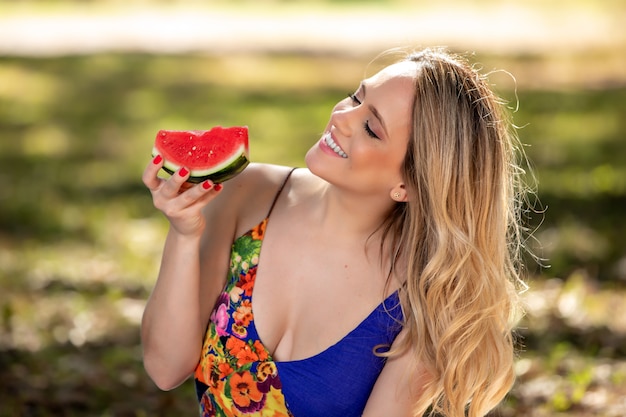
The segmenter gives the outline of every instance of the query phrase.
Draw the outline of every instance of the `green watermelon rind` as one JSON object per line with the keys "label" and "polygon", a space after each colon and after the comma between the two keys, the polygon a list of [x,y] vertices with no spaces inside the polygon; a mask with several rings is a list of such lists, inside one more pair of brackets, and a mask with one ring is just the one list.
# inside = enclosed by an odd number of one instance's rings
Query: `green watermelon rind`
{"label": "green watermelon rind", "polygon": [[[207,170],[191,170],[187,182],[194,183],[200,183],[204,181],[209,180],[216,184],[226,181],[234,177],[243,171],[250,162],[249,157],[243,144],[240,151],[233,154],[233,156],[223,163],[215,166]],[[171,175],[178,171],[182,166],[171,162],[166,159],[163,164],[162,169],[166,172]],[[154,157],[160,153],[157,148],[153,146],[152,155]]]}

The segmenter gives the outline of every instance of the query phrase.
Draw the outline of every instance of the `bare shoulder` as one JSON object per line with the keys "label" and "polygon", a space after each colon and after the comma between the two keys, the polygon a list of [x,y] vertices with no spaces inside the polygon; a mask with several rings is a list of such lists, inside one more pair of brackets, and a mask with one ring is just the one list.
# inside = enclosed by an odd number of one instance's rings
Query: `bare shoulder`
{"label": "bare shoulder", "polygon": [[[413,416],[413,406],[416,400],[421,394],[426,384],[432,381],[432,377],[423,365],[416,362],[410,349],[397,356],[393,356],[388,359],[371,393],[362,417],[371,417],[383,415],[398,417],[406,417]],[[398,336],[394,345],[405,336],[404,331]]]}
{"label": "bare shoulder", "polygon": [[319,186],[325,183],[322,179],[318,177],[309,171],[308,168],[300,168],[295,170],[292,176],[294,180],[293,183],[297,184],[298,190],[306,193],[311,191],[311,189],[315,190]]}
{"label": "bare shoulder", "polygon": [[224,183],[226,193],[228,188],[233,192],[237,192],[248,189],[267,188],[271,188],[282,183],[289,171],[294,168],[285,166],[253,162],[249,164],[243,172],[228,182]]}
{"label": "bare shoulder", "polygon": [[207,207],[207,215],[221,217],[226,215],[236,222],[236,234],[240,234],[248,230],[263,219],[270,207],[276,193],[293,167],[259,163],[250,163],[243,172],[231,180],[223,184],[224,188],[214,202]]}

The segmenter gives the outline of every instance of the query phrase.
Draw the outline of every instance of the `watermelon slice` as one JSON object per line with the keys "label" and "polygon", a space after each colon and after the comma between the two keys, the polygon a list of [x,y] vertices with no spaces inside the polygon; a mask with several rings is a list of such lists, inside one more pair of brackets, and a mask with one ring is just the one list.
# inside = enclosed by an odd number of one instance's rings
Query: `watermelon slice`
{"label": "watermelon slice", "polygon": [[209,130],[161,130],[157,133],[152,155],[162,155],[164,161],[163,170],[171,174],[184,167],[190,170],[190,176],[186,182],[199,183],[209,179],[215,183],[220,183],[232,178],[244,170],[249,163],[248,127],[225,127],[217,126]]}

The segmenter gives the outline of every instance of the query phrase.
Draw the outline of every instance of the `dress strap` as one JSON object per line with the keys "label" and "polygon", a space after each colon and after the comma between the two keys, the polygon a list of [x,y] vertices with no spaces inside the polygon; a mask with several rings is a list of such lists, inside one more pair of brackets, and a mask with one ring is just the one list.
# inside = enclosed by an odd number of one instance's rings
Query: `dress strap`
{"label": "dress strap", "polygon": [[275,196],[268,212],[266,216],[268,219],[280,195],[288,181],[291,175],[295,170],[297,168],[293,167],[286,176],[277,192]]}

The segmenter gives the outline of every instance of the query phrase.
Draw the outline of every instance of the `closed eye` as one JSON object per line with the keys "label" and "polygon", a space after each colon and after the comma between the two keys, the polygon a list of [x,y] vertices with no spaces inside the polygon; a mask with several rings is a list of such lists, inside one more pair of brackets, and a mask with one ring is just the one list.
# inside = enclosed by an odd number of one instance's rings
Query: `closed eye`
{"label": "closed eye", "polygon": [[367,134],[371,137],[375,139],[379,139],[379,138],[376,134],[369,126],[369,121],[365,121],[364,126],[364,128]]}
{"label": "closed eye", "polygon": [[[371,129],[369,125],[369,121],[365,121],[363,125],[365,131],[366,131],[367,135],[371,137],[376,139],[380,139],[376,133]],[[357,94],[350,94],[349,97],[351,99],[354,104],[358,105],[362,104],[362,103],[356,95]]]}

